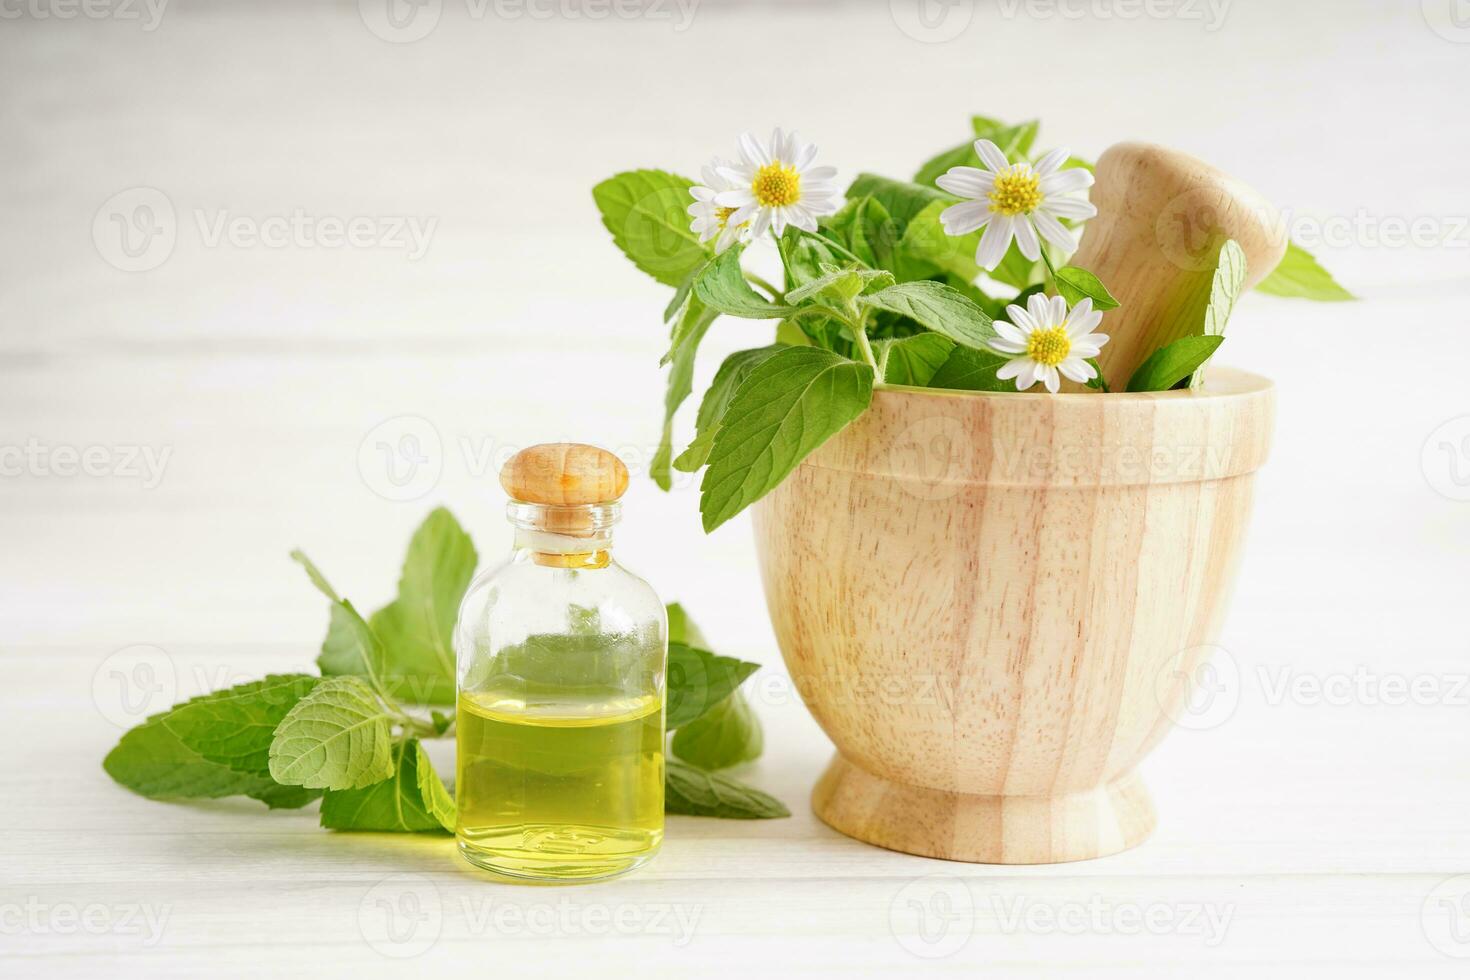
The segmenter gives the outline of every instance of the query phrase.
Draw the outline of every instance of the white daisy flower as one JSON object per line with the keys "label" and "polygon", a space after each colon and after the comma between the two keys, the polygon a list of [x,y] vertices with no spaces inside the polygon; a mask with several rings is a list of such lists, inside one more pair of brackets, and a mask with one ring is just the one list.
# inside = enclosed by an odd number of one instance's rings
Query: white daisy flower
{"label": "white daisy flower", "polygon": [[1040,257],[1038,234],[1067,252],[1076,249],[1076,239],[1058,218],[1085,219],[1096,215],[1096,209],[1085,197],[1063,196],[1088,188],[1093,182],[1093,175],[1084,168],[1060,169],[1069,156],[1067,149],[1054,149],[1039,160],[1035,166],[1023,161],[1011,164],[993,141],[979,139],[973,145],[986,169],[957,166],[935,180],[938,187],[968,200],[944,210],[940,216],[947,235],[965,235],[982,227],[986,229],[977,248],[976,264],[991,271],[1002,261],[1013,237],[1025,257],[1034,261]]}
{"label": "white daisy flower", "polygon": [[720,172],[731,166],[724,161],[718,158],[702,169],[703,184],[692,186],[690,192],[695,201],[687,209],[693,219],[690,230],[698,234],[701,242],[715,241],[715,253],[720,253],[736,242],[748,238],[749,223],[736,224],[729,221],[736,208],[717,205],[715,198],[721,193],[734,189],[734,184]]}
{"label": "white daisy flower", "polygon": [[779,236],[789,224],[807,231],[817,231],[816,216],[836,212],[835,167],[812,167],[818,148],[814,145],[800,142],[795,133],[786,135],[777,127],[767,147],[747,131],[740,138],[741,163],[719,169],[718,173],[732,183],[731,189],[719,192],[714,199],[717,205],[736,209],[726,220],[738,226],[750,222],[752,237],[761,237],[771,227]]}
{"label": "white daisy flower", "polygon": [[1003,380],[1015,378],[1017,391],[1024,391],[1040,380],[1053,395],[1060,389],[1059,374],[1082,384],[1096,376],[1096,369],[1086,360],[1095,357],[1109,338],[1105,334],[1091,332],[1101,321],[1103,313],[1093,310],[1091,299],[1085,297],[1069,311],[1065,300],[1058,296],[1048,297],[1036,292],[1028,299],[1028,310],[1013,304],[1006,308],[1011,321],[994,321],[993,326],[999,336],[989,342],[993,349],[1010,357],[1009,361],[998,369],[997,377]]}

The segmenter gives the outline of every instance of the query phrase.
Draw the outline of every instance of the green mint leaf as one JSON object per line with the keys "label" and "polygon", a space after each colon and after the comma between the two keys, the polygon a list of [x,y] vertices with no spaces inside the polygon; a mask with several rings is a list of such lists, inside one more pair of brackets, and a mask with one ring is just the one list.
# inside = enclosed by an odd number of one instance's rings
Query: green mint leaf
{"label": "green mint leaf", "polygon": [[1223,335],[1234,306],[1241,292],[1246,273],[1246,261],[1242,248],[1233,240],[1227,239],[1222,245],[1212,282],[1209,302],[1204,315],[1203,334],[1208,335]]}
{"label": "green mint leaf", "polygon": [[981,163],[974,149],[974,139],[990,139],[1013,162],[1028,155],[1039,130],[1039,121],[1031,120],[1012,126],[983,116],[972,116],[973,139],[943,152],[922,165],[914,178],[915,183],[929,185],[951,168],[957,166],[980,167]]}
{"label": "green mint leaf", "polygon": [[276,784],[266,775],[239,772],[225,765],[211,762],[188,747],[164,725],[166,712],[148,719],[126,732],[104,759],[102,768],[119,784],[140,795],[153,799],[210,799],[238,795],[268,794]]}
{"label": "green mint leaf", "polygon": [[675,287],[708,259],[710,251],[691,230],[687,208],[692,200],[689,191],[693,181],[659,170],[638,170],[618,174],[596,185],[593,195],[604,225],[612,235],[615,243],[638,268],[662,283]]}
{"label": "green mint leaf", "polygon": [[659,445],[650,464],[650,475],[661,489],[668,491],[672,485],[671,467],[674,420],[677,412],[692,391],[693,374],[699,345],[718,315],[718,311],[706,307],[700,299],[691,295],[676,333],[681,337],[674,350],[667,380],[664,404],[664,414]]}
{"label": "green mint leaf", "polygon": [[822,232],[842,244],[867,266],[876,269],[890,269],[893,263],[893,252],[897,245],[899,237],[897,225],[881,202],[869,195],[849,200],[840,211],[818,222]]}
{"label": "green mint leaf", "polygon": [[1289,243],[1285,256],[1275,269],[1255,289],[1274,296],[1301,298],[1318,301],[1330,302],[1355,300],[1355,296],[1339,284],[1332,276],[1308,251],[1293,243]]}
{"label": "green mint leaf", "polygon": [[947,336],[931,332],[898,339],[878,340],[874,344],[884,383],[926,387],[934,375],[947,361],[956,345]]}
{"label": "green mint leaf", "polygon": [[695,279],[704,266],[701,264],[682,279],[669,303],[664,310],[663,322],[668,323],[674,322],[683,311],[691,293]]}
{"label": "green mint leaf", "polygon": [[1211,356],[1223,341],[1223,336],[1217,335],[1183,337],[1157,350],[1134,372],[1127,385],[1128,392],[1166,391],[1188,378]]}
{"label": "green mint leaf", "polygon": [[737,390],[721,420],[701,487],[701,511],[705,532],[712,531],[775,487],[808,455],[864,411],[871,401],[874,378],[872,367],[817,348],[793,347],[777,352],[755,368]]}
{"label": "green mint leaf", "polygon": [[718,655],[683,642],[671,640],[669,644],[666,678],[666,729],[673,730],[693,721],[712,709],[738,688],[741,683],[760,667],[756,664]]}
{"label": "green mint leaf", "polygon": [[945,230],[939,215],[959,199],[946,196],[944,200],[935,201],[916,214],[906,227],[900,242],[900,250],[911,262],[949,274],[967,283],[972,282],[982,271],[974,260],[982,232],[978,230],[961,236],[950,236]]}
{"label": "green mint leaf", "polygon": [[[1205,336],[1223,336],[1229,318],[1242,290],[1247,271],[1247,264],[1242,248],[1233,240],[1226,240],[1220,250],[1217,267],[1212,280],[1209,302],[1205,310],[1202,331]],[[1203,384],[1203,360],[1195,369],[1189,379],[1190,388]]]}
{"label": "green mint leaf", "polygon": [[672,759],[666,759],[665,811],[674,814],[740,819],[764,819],[790,816],[790,811],[776,798],[721,774],[708,772]]}
{"label": "green mint leaf", "polygon": [[738,388],[755,368],[786,346],[778,343],[770,346],[734,352],[725,359],[704,395],[698,411],[696,437],[687,449],[673,461],[673,467],[683,472],[694,472],[704,466],[720,426],[720,420]]}
{"label": "green mint leaf", "polygon": [[837,235],[830,238],[823,234],[810,233],[789,225],[778,242],[778,247],[787,276],[787,289],[794,289],[821,276],[825,268],[840,266],[850,260],[838,247]]}
{"label": "green mint leaf", "polygon": [[786,294],[787,303],[799,304],[811,299],[823,299],[840,308],[865,291],[877,288],[881,289],[896,282],[893,273],[884,270],[826,267],[821,275]]}
{"label": "green mint leaf", "polygon": [[290,710],[277,727],[269,752],[270,775],[281,784],[335,790],[360,788],[390,777],[393,771],[390,756],[393,717],[370,686],[361,678],[347,676],[328,678]]}
{"label": "green mint leaf", "polygon": [[758,758],[763,749],[763,732],[759,721],[741,691],[737,689],[704,715],[678,729],[672,740],[672,752],[684,761],[707,770],[723,769]]}
{"label": "green mint leaf", "polygon": [[430,711],[431,721],[433,727],[436,735],[442,736],[455,722],[455,716],[451,713],[442,712],[436,709]]}
{"label": "green mint leaf", "polygon": [[709,263],[697,277],[694,284],[694,295],[706,305],[722,313],[744,318],[759,319],[779,319],[792,312],[795,307],[770,302],[754,292],[746,281],[740,263],[740,257],[743,247],[737,244],[727,249]]}
{"label": "green mint leaf", "polygon": [[866,196],[873,198],[884,208],[894,225],[895,232],[901,239],[911,221],[922,211],[936,202],[942,202],[945,207],[960,200],[934,187],[890,179],[872,174],[862,173],[852,182],[846,193],[847,199],[860,198]]}
{"label": "green mint leaf", "polygon": [[390,777],[363,788],[326,792],[319,812],[321,826],[329,829],[349,831],[422,832],[452,832],[454,824],[454,803],[433,768],[420,743],[415,738],[394,743],[391,750],[392,764]]}
{"label": "green mint leaf", "polygon": [[1091,297],[1094,310],[1105,311],[1117,308],[1120,304],[1110,293],[1099,279],[1089,271],[1073,266],[1065,266],[1056,272],[1057,289],[1070,306],[1074,306],[1085,297]]}
{"label": "green mint leaf", "polygon": [[978,305],[954,288],[934,281],[921,280],[899,284],[860,298],[859,302],[908,317],[928,329],[940,333],[961,344],[978,349],[989,350],[987,341],[996,336],[991,319]]}
{"label": "green mint leaf", "polygon": [[328,631],[317,659],[318,666],[324,675],[352,674],[369,677],[375,685],[381,685],[385,670],[385,653],[376,635],[352,604],[339,596],[311,560],[299,549],[291,552],[291,558],[303,566],[312,582],[331,601]]}
{"label": "green mint leaf", "polygon": [[303,698],[308,697],[323,679],[303,674],[276,675],[194,698],[175,707],[161,717],[162,724],[189,749],[211,762],[242,772],[263,775],[268,772],[270,747],[276,727]]}
{"label": "green mint leaf", "polygon": [[708,645],[701,631],[679,602],[666,604],[668,624],[668,642],[703,648]]}
{"label": "green mint leaf", "polygon": [[266,804],[269,809],[298,809],[324,795],[321,789],[310,789],[298,786],[286,786],[267,780],[268,785],[258,790],[247,791],[246,795]]}
{"label": "green mint leaf", "polygon": [[1008,359],[1000,353],[961,346],[955,346],[944,363],[927,382],[928,387],[940,389],[999,392],[1016,390],[1014,380],[1000,380],[996,375],[997,371]]}
{"label": "green mint leaf", "polygon": [[[453,637],[459,606],[477,567],[478,557],[471,538],[447,509],[439,508],[430,513],[414,533],[403,564],[395,600],[372,615],[369,624],[383,648],[383,685],[392,696],[405,701],[428,704],[453,704],[455,697],[455,659]],[[323,663],[323,673],[361,673],[357,671],[328,671]]]}

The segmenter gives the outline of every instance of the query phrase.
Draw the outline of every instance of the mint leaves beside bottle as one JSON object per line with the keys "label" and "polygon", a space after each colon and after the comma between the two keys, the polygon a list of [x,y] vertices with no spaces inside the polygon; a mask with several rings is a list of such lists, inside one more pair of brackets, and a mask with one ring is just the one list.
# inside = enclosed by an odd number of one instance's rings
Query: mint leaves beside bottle
{"label": "mint leaves beside bottle", "polygon": [[[454,800],[425,753],[423,740],[453,736],[452,711],[455,693],[454,655],[450,644],[456,611],[479,561],[473,543],[448,510],[432,512],[412,537],[394,601],[364,618],[300,552],[292,554],[330,603],[329,627],[316,662],[322,676],[304,673],[277,674],[184,701],[128,730],[102,762],[106,772],[121,785],[151,799],[178,800],[248,796],[274,808],[296,809],[320,798],[320,825],[341,831],[452,832],[454,825]],[[771,796],[710,770],[757,758],[763,745],[759,722],[738,690],[759,665],[713,654],[683,609],[669,606],[668,722],[675,757],[668,762],[666,811],[672,813],[749,819],[789,816],[787,808]]]}

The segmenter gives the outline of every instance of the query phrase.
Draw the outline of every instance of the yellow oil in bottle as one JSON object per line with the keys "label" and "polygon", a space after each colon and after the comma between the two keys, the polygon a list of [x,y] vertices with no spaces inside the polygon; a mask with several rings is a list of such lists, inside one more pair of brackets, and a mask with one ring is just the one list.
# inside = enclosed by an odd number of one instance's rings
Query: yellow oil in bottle
{"label": "yellow oil in bottle", "polygon": [[458,703],[457,835],[462,853],[475,865],[504,874],[545,879],[582,880],[620,874],[644,862],[658,850],[663,834],[663,705],[661,695],[615,695],[576,700],[527,696],[523,688],[514,693],[490,691],[462,692]]}

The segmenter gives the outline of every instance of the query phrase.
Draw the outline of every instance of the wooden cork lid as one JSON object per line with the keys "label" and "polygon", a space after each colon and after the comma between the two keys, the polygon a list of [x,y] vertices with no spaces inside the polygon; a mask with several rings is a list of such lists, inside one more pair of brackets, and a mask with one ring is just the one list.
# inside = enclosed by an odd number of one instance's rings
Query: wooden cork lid
{"label": "wooden cork lid", "polygon": [[557,506],[571,506],[607,503],[618,500],[626,491],[629,480],[627,468],[621,460],[611,452],[590,445],[570,443],[553,443],[533,446],[516,453],[502,468],[500,478],[503,489],[514,501]]}

